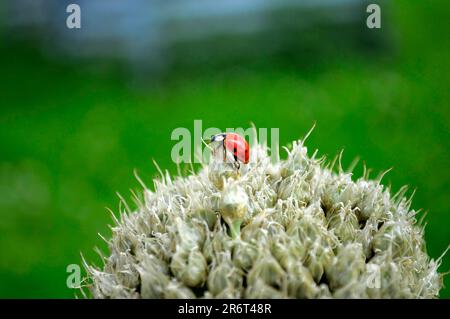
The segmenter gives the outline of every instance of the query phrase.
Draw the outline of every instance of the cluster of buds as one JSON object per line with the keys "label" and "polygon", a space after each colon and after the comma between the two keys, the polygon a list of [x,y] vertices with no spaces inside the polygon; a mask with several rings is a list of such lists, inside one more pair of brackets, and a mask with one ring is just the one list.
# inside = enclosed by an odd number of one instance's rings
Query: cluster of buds
{"label": "cluster of buds", "polygon": [[369,180],[367,175],[352,181],[352,174],[339,168],[336,173],[324,158],[309,157],[302,141],[293,143],[286,159],[272,164],[264,146],[259,145],[252,148],[252,161],[239,172],[229,166],[212,163],[206,165],[196,174],[171,178],[167,173],[155,181],[155,190],[144,189],[144,198],[137,211],[123,211],[112,228],[112,237],[108,242],[110,251],[101,268],[85,264],[90,281],[89,290],[94,298],[430,298],[437,297],[442,284],[442,276],[437,271],[441,260],[432,260],[426,253],[422,226],[415,221],[416,212],[410,208],[411,200],[404,198],[404,190],[393,196],[379,180]]}

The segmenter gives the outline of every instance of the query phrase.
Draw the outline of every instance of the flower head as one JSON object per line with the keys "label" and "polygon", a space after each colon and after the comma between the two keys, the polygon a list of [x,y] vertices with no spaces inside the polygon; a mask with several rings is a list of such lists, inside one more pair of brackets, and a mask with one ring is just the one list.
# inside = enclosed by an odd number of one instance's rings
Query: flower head
{"label": "flower head", "polygon": [[432,260],[426,253],[422,227],[415,223],[416,211],[410,209],[410,201],[404,199],[402,194],[395,196],[377,180],[369,180],[365,177],[352,181],[351,174],[341,171],[333,172],[323,159],[308,156],[302,141],[294,142],[286,160],[272,164],[263,146],[257,145],[252,151],[253,161],[239,172],[232,168],[211,163],[194,175],[172,179],[167,176],[155,182],[155,191],[144,189],[145,199],[134,213],[121,213],[120,221],[116,221],[109,244],[110,253],[101,269],[86,265],[92,283],[89,288],[95,298],[267,298],[429,298],[437,296],[442,285],[442,277],[437,271],[440,262]]}

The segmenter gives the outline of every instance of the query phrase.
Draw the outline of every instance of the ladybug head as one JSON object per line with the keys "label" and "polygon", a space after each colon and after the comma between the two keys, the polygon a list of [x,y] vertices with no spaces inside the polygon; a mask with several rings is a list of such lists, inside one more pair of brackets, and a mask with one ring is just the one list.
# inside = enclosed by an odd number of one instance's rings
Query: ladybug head
{"label": "ladybug head", "polygon": [[208,143],[208,140],[207,142],[208,144],[210,143],[216,142],[220,142],[224,140],[226,136],[226,134],[225,133],[221,133],[219,134],[218,134],[211,136],[210,140],[209,138],[209,143]]}

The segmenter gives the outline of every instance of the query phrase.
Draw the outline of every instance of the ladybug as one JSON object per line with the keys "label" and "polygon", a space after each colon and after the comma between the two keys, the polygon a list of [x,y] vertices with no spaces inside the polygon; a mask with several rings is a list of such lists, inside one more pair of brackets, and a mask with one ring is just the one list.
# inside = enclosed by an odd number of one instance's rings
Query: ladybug
{"label": "ladybug", "polygon": [[234,133],[221,133],[212,136],[207,142],[209,144],[215,143],[219,143],[219,147],[214,150],[223,149],[223,160],[226,161],[228,152],[234,157],[235,164],[239,170],[240,163],[249,164],[249,145],[245,139],[241,135]]}

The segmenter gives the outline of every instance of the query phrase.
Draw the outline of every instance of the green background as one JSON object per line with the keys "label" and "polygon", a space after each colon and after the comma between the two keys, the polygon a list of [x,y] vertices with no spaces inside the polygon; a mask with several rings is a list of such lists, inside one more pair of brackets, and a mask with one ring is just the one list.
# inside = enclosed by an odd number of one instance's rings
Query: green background
{"label": "green background", "polygon": [[[316,149],[332,157],[344,148],[344,166],[359,155],[374,171],[374,176],[385,169],[394,168],[383,180],[395,190],[405,184],[417,189],[412,208],[428,211],[425,236],[430,257],[437,259],[450,243],[450,213],[448,209],[449,171],[449,20],[450,13],[448,1],[417,2],[396,0],[391,7],[391,25],[395,45],[389,57],[354,54],[337,54],[319,65],[296,67],[277,62],[239,68],[231,68],[223,72],[183,72],[159,84],[134,89],[125,81],[121,67],[106,67],[100,71],[43,58],[33,46],[7,40],[7,34],[2,33],[0,64],[0,297],[74,297],[74,291],[66,288],[67,264],[80,264],[80,251],[90,261],[99,262],[93,247],[106,248],[97,233],[109,236],[110,215],[104,207],[118,208],[117,191],[130,200],[130,189],[140,190],[133,173],[134,168],[149,185],[156,172],[151,159],[173,172],[177,169],[169,157],[174,142],[170,138],[172,130],[180,126],[193,130],[193,119],[203,119],[203,127],[248,127],[251,121],[258,127],[279,127],[281,146],[303,136],[316,121],[317,126],[307,143],[310,151]],[[443,260],[440,272],[449,271],[450,261],[448,254]],[[441,297],[450,297],[450,288],[442,290]],[[361,163],[355,173],[361,173]],[[445,282],[450,286],[448,275]]]}

